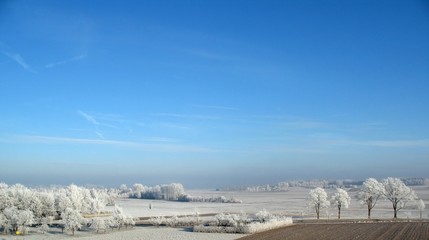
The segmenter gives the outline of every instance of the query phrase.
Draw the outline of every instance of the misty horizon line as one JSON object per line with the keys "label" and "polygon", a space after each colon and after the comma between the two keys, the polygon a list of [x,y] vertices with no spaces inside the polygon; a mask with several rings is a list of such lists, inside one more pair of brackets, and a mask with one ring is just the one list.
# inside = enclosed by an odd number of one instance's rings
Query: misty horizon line
{"label": "misty horizon line", "polygon": [[[207,189],[219,190],[236,189],[245,187],[266,186],[268,185],[273,186],[280,183],[303,183],[322,182],[326,182],[328,186],[337,184],[338,183],[354,185],[361,185],[365,180],[369,178],[373,178],[377,180],[381,180],[389,177],[368,177],[366,178],[355,178],[357,179],[349,178],[342,178],[336,179],[332,178],[330,179],[326,178],[298,179],[294,179],[268,183],[246,184],[236,184],[226,185],[215,187],[187,187],[186,184],[183,184],[186,189],[192,190]],[[79,184],[72,182],[65,184],[52,183],[46,184],[26,184],[18,182],[13,182],[15,183],[0,180],[0,184],[2,183],[6,184],[10,186],[15,185],[21,185],[32,188],[55,188],[64,187],[72,185],[80,186],[88,188],[105,188],[118,189],[124,184],[131,189],[134,184],[145,184],[141,182],[127,183],[122,182],[118,184],[106,184],[106,185],[90,183]],[[425,177],[404,177],[390,176],[390,177],[402,179],[401,180],[409,183],[405,185],[417,186],[420,185],[424,185],[429,182],[429,178]],[[180,181],[173,181],[169,183],[146,184],[146,186],[155,186],[168,184],[173,183],[178,183],[182,184]],[[421,183],[415,184],[409,184],[413,180],[420,180]],[[360,184],[354,184],[356,183],[362,183]]]}

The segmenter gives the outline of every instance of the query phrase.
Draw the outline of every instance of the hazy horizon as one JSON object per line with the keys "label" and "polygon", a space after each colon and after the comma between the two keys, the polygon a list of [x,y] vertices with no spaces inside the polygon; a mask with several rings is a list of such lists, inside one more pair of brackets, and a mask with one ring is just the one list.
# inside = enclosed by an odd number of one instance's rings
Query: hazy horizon
{"label": "hazy horizon", "polygon": [[94,1],[18,1],[0,1],[0,147],[1,181],[34,185],[65,184],[92,184],[108,186],[137,182],[149,185],[179,182],[188,188],[215,187],[272,183],[297,179],[355,179],[395,177],[428,177],[429,160],[429,4],[424,1],[241,1],[136,1],[116,2]]}

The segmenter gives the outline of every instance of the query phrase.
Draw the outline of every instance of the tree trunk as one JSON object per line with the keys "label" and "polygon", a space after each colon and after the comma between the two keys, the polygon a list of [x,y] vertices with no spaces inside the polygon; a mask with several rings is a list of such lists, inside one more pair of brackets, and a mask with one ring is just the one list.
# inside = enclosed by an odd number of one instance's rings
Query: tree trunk
{"label": "tree trunk", "polygon": [[368,208],[368,219],[371,219],[371,208]]}
{"label": "tree trunk", "polygon": [[338,219],[340,219],[340,215],[341,207],[340,205],[338,208]]}
{"label": "tree trunk", "polygon": [[317,219],[319,219],[319,208],[316,207],[316,211]]}
{"label": "tree trunk", "polygon": [[396,204],[393,205],[394,213],[394,219],[398,218],[397,217],[397,208]]}

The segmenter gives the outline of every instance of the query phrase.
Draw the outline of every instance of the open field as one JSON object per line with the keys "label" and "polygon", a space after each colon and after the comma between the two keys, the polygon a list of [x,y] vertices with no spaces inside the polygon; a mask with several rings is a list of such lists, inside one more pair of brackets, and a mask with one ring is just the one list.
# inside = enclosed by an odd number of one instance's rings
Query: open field
{"label": "open field", "polygon": [[[285,192],[225,192],[209,190],[191,190],[186,193],[197,196],[219,196],[234,197],[243,201],[241,204],[233,203],[212,203],[190,202],[181,202],[157,200],[135,199],[122,199],[118,200],[118,204],[122,207],[125,213],[137,217],[165,216],[180,215],[193,215],[196,211],[200,214],[212,214],[224,212],[232,212],[237,213],[244,212],[249,214],[253,214],[261,210],[265,209],[271,213],[291,216],[295,219],[311,219],[316,217],[313,209],[308,209],[306,199],[310,189],[302,188],[290,188]],[[367,218],[367,210],[365,206],[361,206],[354,196],[357,190],[348,190],[349,194],[352,198],[349,209],[343,209],[341,213],[343,219],[352,219]],[[392,207],[390,202],[383,200],[378,203],[372,211],[372,217],[375,218],[389,219],[393,217]],[[398,212],[398,218],[419,218],[419,212],[413,203],[409,203],[407,207]],[[427,206],[429,205],[429,187],[425,186],[413,187],[419,198],[424,200]],[[331,207],[321,211],[321,219],[335,219],[337,212],[336,208]],[[423,218],[428,218],[429,214],[429,210],[427,207],[423,213]],[[327,192],[330,196],[335,189],[328,189]],[[149,204],[153,206],[149,210]]]}
{"label": "open field", "polygon": [[14,240],[18,239],[33,240],[46,240],[69,239],[74,239],[76,238],[90,240],[137,240],[141,239],[160,240],[231,240],[239,238],[246,235],[240,234],[231,234],[209,233],[195,233],[182,228],[174,228],[162,227],[158,228],[154,227],[136,227],[132,229],[118,231],[116,230],[112,231],[108,230],[107,233],[98,233],[100,234],[79,231],[75,232],[75,237],[68,234],[61,234],[61,229],[54,229],[46,234],[34,233],[32,232],[28,235],[22,236],[0,235],[0,240]]}
{"label": "open field", "polygon": [[[302,188],[290,188],[285,192],[224,192],[209,190],[191,190],[186,192],[195,196],[219,196],[234,197],[244,201],[240,204],[234,203],[220,203],[186,202],[137,199],[118,199],[117,203],[123,208],[125,214],[140,218],[136,228],[118,231],[116,230],[98,234],[93,231],[77,231],[74,237],[68,234],[62,234],[59,228],[51,228],[48,234],[37,233],[35,228],[31,229],[29,235],[23,236],[0,235],[0,239],[67,239],[71,238],[98,239],[155,239],[169,240],[182,239],[186,240],[201,239],[213,239],[224,240],[237,239],[247,235],[237,234],[195,233],[183,228],[154,227],[147,226],[149,217],[156,216],[193,215],[196,211],[204,219],[222,212],[254,214],[263,209],[275,214],[292,216],[297,224],[293,226],[267,232],[260,235],[251,235],[248,239],[280,239],[378,239],[395,239],[397,234],[403,234],[401,239],[429,239],[429,223],[365,223],[345,224],[344,222],[364,221],[367,217],[367,209],[361,206],[354,197],[355,191],[349,190],[352,201],[349,209],[342,209],[342,225],[336,221],[336,209],[331,207],[321,212],[321,220],[316,221],[314,211],[306,207],[307,203],[306,199],[310,189]],[[373,219],[391,220],[393,214],[390,202],[380,201],[372,212]],[[400,211],[398,217],[404,220],[418,220],[419,212],[413,204]],[[429,187],[425,186],[413,187],[419,197],[424,200],[428,207],[429,201]],[[428,219],[429,211],[427,207],[423,213],[423,218]],[[327,189],[330,196],[334,190]],[[150,203],[153,209],[148,209]],[[293,236],[293,238],[286,238],[286,236]],[[339,232],[334,236],[334,232]]]}
{"label": "open field", "polygon": [[331,240],[329,239],[346,240],[352,239],[361,240],[403,240],[401,239],[414,240],[429,239],[429,222],[375,222],[373,223],[332,223],[310,224],[299,224],[287,227],[268,231],[240,238],[242,240],[311,240],[315,239],[322,240]]}

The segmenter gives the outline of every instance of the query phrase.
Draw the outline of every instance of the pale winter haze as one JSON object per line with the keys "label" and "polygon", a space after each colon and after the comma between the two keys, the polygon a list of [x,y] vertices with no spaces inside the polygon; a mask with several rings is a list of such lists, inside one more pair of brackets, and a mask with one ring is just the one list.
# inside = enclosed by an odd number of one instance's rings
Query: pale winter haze
{"label": "pale winter haze", "polygon": [[57,184],[92,184],[113,187],[125,184],[141,183],[150,186],[178,181],[188,188],[212,188],[276,183],[296,179],[356,179],[396,177],[428,177],[429,135],[429,9],[427,1],[343,1],[278,0],[266,1],[249,0],[185,1],[108,1],[2,0],[0,4],[0,153],[1,181],[11,184],[20,183],[30,186]]}

